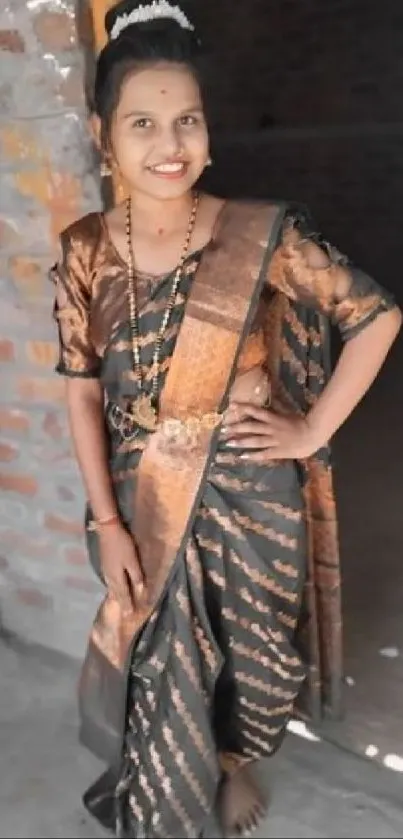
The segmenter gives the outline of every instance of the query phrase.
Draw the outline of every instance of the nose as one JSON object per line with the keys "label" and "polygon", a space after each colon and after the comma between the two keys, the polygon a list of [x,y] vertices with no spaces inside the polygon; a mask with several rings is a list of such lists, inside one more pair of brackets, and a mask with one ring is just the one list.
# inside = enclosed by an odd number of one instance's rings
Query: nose
{"label": "nose", "polygon": [[159,146],[159,153],[163,159],[171,159],[179,156],[182,150],[182,146],[178,132],[176,128],[171,126],[161,130]]}

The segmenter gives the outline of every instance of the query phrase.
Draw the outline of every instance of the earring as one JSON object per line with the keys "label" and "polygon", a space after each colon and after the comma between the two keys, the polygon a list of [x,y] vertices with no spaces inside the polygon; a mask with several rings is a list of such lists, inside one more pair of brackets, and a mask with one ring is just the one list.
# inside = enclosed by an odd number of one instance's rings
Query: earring
{"label": "earring", "polygon": [[206,162],[206,167],[208,167],[212,166],[213,162],[211,156],[209,156]]}
{"label": "earring", "polygon": [[127,191],[123,182],[121,178],[117,177],[115,181],[115,197],[117,204],[122,203],[126,199],[127,195]]}
{"label": "earring", "polygon": [[101,163],[100,168],[100,172],[101,178],[107,178],[111,176],[112,172],[111,168],[107,160],[103,160]]}

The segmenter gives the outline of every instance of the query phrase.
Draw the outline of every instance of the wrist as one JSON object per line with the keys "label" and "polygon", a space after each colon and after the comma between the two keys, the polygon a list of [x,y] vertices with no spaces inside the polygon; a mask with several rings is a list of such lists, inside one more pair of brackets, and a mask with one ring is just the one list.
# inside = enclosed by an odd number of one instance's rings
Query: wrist
{"label": "wrist", "polygon": [[100,534],[108,531],[115,528],[121,524],[121,520],[118,513],[113,513],[111,515],[96,519],[92,519],[88,524],[87,529],[90,531],[94,531]]}
{"label": "wrist", "polygon": [[305,416],[305,421],[310,439],[312,443],[313,452],[317,451],[328,443],[330,436],[325,429],[319,419],[315,414],[314,408]]}

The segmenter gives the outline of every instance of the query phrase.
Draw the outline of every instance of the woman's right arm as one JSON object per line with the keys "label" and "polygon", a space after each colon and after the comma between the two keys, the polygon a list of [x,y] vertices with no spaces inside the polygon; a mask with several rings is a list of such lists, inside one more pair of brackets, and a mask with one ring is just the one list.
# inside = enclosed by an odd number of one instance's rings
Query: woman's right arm
{"label": "woman's right arm", "polygon": [[103,389],[98,379],[82,378],[67,378],[67,402],[69,421],[75,453],[95,521],[99,543],[101,569],[104,580],[110,592],[119,602],[124,612],[129,613],[144,597],[144,582],[138,555],[133,539],[120,520],[108,464],[108,449],[104,417],[104,404]]}
{"label": "woman's right arm", "polygon": [[92,235],[82,235],[82,221],[61,235],[61,259],[52,271],[51,276],[55,284],[55,315],[59,329],[60,358],[55,370],[65,377],[68,413],[73,445],[94,518],[98,538],[102,575],[111,594],[118,600],[125,611],[130,612],[144,594],[144,581],[134,540],[120,519],[109,466],[107,434],[104,417],[104,393],[99,377],[101,361],[93,344],[91,326],[92,272]]}
{"label": "woman's right arm", "polygon": [[74,448],[90,504],[95,520],[100,521],[110,519],[117,516],[118,512],[108,464],[108,450],[104,418],[104,398],[103,389],[98,379],[76,378],[67,378],[66,385],[68,415]]}
{"label": "woman's right arm", "polygon": [[104,398],[103,389],[98,379],[74,377],[67,379],[67,402],[69,421],[75,453],[90,504],[97,526],[102,574],[110,592],[118,599],[124,612],[131,612],[144,595],[144,583],[138,556],[133,539],[120,520],[108,464],[108,449],[104,417]]}

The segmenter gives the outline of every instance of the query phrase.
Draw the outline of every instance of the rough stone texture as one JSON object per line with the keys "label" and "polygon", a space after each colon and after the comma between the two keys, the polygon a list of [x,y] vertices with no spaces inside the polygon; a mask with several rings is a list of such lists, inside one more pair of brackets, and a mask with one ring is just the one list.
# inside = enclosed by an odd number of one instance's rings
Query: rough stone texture
{"label": "rough stone texture", "polygon": [[68,438],[63,400],[63,383],[52,374],[56,355],[56,331],[52,319],[52,289],[46,274],[57,252],[58,232],[77,217],[99,206],[99,183],[86,126],[87,117],[84,93],[84,63],[76,33],[74,0],[35,2],[13,0],[2,5],[0,12],[0,73],[1,77],[0,146],[0,283],[2,304],[0,314],[1,407],[0,412],[0,538],[1,620],[24,635],[80,655],[100,591],[82,560],[82,493]]}
{"label": "rough stone texture", "polygon": [[[87,130],[84,91],[84,61],[78,41],[91,45],[84,2],[69,0],[5,0],[0,9],[0,291],[1,295],[0,326],[1,401],[0,412],[0,571],[2,586],[2,621],[28,637],[80,656],[99,595],[99,588],[86,567],[81,528],[83,494],[71,453],[63,404],[63,383],[52,374],[55,350],[55,330],[51,318],[51,289],[45,273],[56,253],[58,231],[76,217],[99,206],[98,180]],[[399,119],[403,90],[401,62],[403,8],[391,0],[305,0],[242,0],[205,0],[199,5],[220,63],[214,78],[213,122],[216,126],[215,164],[209,177],[216,190],[227,194],[291,198],[309,203],[328,237],[402,296],[400,276],[401,209],[403,196],[402,147],[403,126]],[[78,6],[80,38],[73,22]],[[361,555],[358,543],[350,556]]]}

